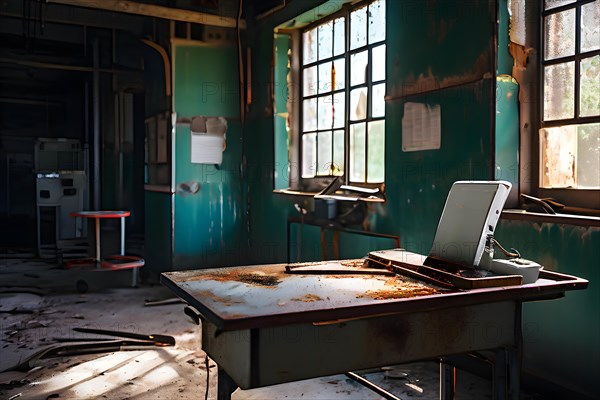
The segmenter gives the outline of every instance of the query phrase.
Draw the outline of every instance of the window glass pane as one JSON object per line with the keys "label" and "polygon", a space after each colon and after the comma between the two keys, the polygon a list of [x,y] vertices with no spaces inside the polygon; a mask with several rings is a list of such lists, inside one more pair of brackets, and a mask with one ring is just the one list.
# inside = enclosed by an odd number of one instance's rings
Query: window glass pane
{"label": "window glass pane", "polygon": [[352,90],[350,96],[350,120],[360,120],[366,118],[368,89],[366,87],[363,87]]}
{"label": "window glass pane", "polygon": [[570,10],[554,14],[545,17],[544,28],[545,33],[544,37],[545,45],[544,59],[546,60],[573,55],[575,51],[575,9]]}
{"label": "window glass pane", "polygon": [[329,22],[319,26],[318,29],[318,59],[320,60],[332,57],[333,47],[333,21],[329,21]]}
{"label": "window glass pane", "polygon": [[312,66],[314,67],[307,68],[303,70],[303,96],[308,96],[317,94],[318,85],[317,80],[317,66]]}
{"label": "window glass pane", "polygon": [[580,66],[580,116],[596,116],[600,115],[600,56],[594,56],[596,57],[587,58],[582,60]]}
{"label": "window glass pane", "polygon": [[334,55],[339,55],[345,52],[345,18],[339,18],[334,20],[334,30],[333,47],[333,51]]}
{"label": "window glass pane", "polygon": [[381,117],[385,116],[385,83],[373,86],[372,99],[372,105],[371,116],[374,118]]}
{"label": "window glass pane", "polygon": [[303,131],[305,132],[315,130],[317,129],[317,106],[316,99],[307,99],[303,101]]}
{"label": "window glass pane", "polygon": [[333,98],[332,110],[334,123],[333,128],[343,128],[345,124],[345,92],[341,92],[335,94]]}
{"label": "window glass pane", "polygon": [[351,28],[350,47],[351,49],[355,49],[359,47],[367,45],[367,6],[365,6],[352,12],[350,16],[350,30]]}
{"label": "window glass pane", "polygon": [[542,187],[549,188],[573,187],[578,188],[600,188],[600,124],[570,125],[541,129],[540,134],[541,157],[540,176]]}
{"label": "window glass pane", "polygon": [[542,149],[541,153],[540,178],[543,187],[549,188],[556,187],[571,187],[575,185],[574,168],[574,155],[576,152],[576,130],[574,125],[569,126],[540,129],[540,145]]}
{"label": "window glass pane", "polygon": [[367,153],[368,155],[367,182],[372,183],[379,183],[384,181],[385,176],[385,121],[383,120],[370,122],[368,126],[368,149]]}
{"label": "window glass pane", "polygon": [[311,63],[317,60],[317,28],[305,32],[303,35],[303,64]]}
{"label": "window glass pane", "polygon": [[343,175],[344,169],[344,130],[337,130],[332,134],[334,135],[333,150],[333,160],[334,164],[333,171],[334,175]]}
{"label": "window glass pane", "polygon": [[577,156],[577,185],[579,188],[600,189],[600,123],[592,124],[578,125],[577,130],[578,143],[577,147],[578,151]]}
{"label": "window glass pane", "polygon": [[554,120],[574,117],[574,62],[568,62],[544,67],[544,120]]}
{"label": "window glass pane", "polygon": [[369,5],[369,23],[368,27],[369,31],[369,43],[375,43],[381,41],[385,39],[386,30],[385,7],[385,3],[383,0],[379,0]]}
{"label": "window glass pane", "polygon": [[384,80],[386,76],[386,48],[385,43],[384,45],[373,48],[372,53],[372,81]]}
{"label": "window glass pane", "polygon": [[332,131],[327,131],[325,132],[319,132],[317,139],[317,175],[330,175],[330,170],[332,167]]}
{"label": "window glass pane", "polygon": [[365,182],[365,158],[366,154],[365,141],[366,137],[365,127],[365,123],[361,123],[357,124],[350,125],[350,182]]}
{"label": "window glass pane", "polygon": [[319,64],[318,69],[319,76],[318,91],[320,93],[329,93],[332,89],[331,79],[332,77],[332,62],[325,62],[327,63]]}
{"label": "window glass pane", "polygon": [[322,96],[318,98],[318,130],[327,129],[331,129],[333,121],[332,110],[332,96]]}
{"label": "window glass pane", "polygon": [[316,157],[316,133],[312,133],[310,134],[304,134],[302,137],[302,177],[306,178],[315,177]]}
{"label": "window glass pane", "polygon": [[584,52],[600,49],[600,1],[595,1],[591,3],[581,6],[581,51]]}
{"label": "window glass pane", "polygon": [[332,83],[334,90],[340,90],[345,88],[345,59],[341,58],[343,59],[338,59],[334,61],[335,75],[335,82]]}
{"label": "window glass pane", "polygon": [[366,73],[368,61],[368,51],[364,51],[351,56],[350,60],[351,78],[350,82],[352,86],[362,84],[366,82]]}
{"label": "window glass pane", "polygon": [[573,3],[577,0],[545,0],[544,2],[546,11],[548,9],[550,9],[555,8],[560,6],[572,3]]}

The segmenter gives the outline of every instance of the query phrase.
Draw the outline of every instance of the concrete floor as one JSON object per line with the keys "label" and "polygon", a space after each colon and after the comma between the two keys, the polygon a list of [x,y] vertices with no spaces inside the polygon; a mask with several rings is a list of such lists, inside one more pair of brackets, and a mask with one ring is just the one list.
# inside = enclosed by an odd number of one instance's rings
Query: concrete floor
{"label": "concrete floor", "polygon": [[[37,399],[60,398],[95,399],[216,399],[217,368],[201,349],[199,329],[183,312],[183,304],[179,303],[150,307],[145,305],[146,301],[174,298],[173,294],[159,284],[140,284],[138,288],[127,287],[131,279],[130,271],[106,272],[88,272],[68,271],[53,263],[40,260],[2,257],[0,263],[0,399]],[[77,327],[83,327],[151,334],[171,335],[177,340],[174,347],[151,347],[142,349],[39,359],[28,371],[14,371],[11,367],[23,362],[27,357],[65,338],[95,339],[100,336],[72,331]],[[382,397],[343,375],[337,375],[244,391],[238,390],[232,396],[234,400],[304,399],[378,399]],[[403,399],[438,399],[438,365],[431,361],[389,367],[376,371],[364,372],[364,376]],[[479,400],[491,398],[491,382],[459,370],[458,375],[458,399]],[[77,280],[84,280],[91,286],[87,293],[76,292]],[[525,399],[543,399],[537,395],[524,395]]]}

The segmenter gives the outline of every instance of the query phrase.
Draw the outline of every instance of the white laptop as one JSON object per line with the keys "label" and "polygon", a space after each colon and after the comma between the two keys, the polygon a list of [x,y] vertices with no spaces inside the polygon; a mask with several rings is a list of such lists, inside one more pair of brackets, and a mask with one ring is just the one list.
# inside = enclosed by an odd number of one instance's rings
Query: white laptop
{"label": "white laptop", "polygon": [[487,236],[494,233],[495,228],[511,188],[511,183],[504,181],[458,181],[453,184],[449,193],[441,216],[438,225],[431,250],[424,264],[431,265],[441,262],[448,262],[468,268],[477,268],[482,258]]}

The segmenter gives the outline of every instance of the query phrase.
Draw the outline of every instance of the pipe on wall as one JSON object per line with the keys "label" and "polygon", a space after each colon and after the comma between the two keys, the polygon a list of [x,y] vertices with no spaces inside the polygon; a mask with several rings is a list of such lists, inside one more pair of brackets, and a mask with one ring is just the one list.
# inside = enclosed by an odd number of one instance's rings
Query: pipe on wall
{"label": "pipe on wall", "polygon": [[101,210],[101,169],[100,171],[101,163],[100,155],[101,157],[100,108],[100,73],[98,69],[99,65],[99,59],[100,55],[99,48],[99,41],[96,37],[93,42],[93,65],[94,69],[93,74],[93,114],[92,147],[93,155],[91,177],[92,175],[93,193],[93,197],[92,206],[94,210]]}

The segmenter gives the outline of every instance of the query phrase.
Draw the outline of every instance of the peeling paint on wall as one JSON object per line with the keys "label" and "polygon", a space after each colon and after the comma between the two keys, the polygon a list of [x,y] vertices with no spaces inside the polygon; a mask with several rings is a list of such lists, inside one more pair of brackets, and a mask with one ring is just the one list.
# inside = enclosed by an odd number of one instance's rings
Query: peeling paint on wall
{"label": "peeling paint on wall", "polygon": [[[428,68],[427,75],[421,74],[417,78],[410,72],[399,87],[392,88],[392,93],[386,97],[387,100],[402,97],[439,90],[456,86],[472,83],[480,80],[492,78],[489,67],[489,52],[485,50],[477,59],[472,69],[462,74],[449,76],[441,78],[433,74],[431,66]],[[394,68],[401,69],[399,60],[398,59]]]}

